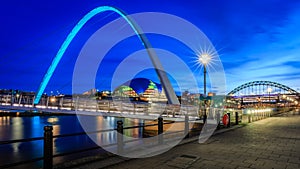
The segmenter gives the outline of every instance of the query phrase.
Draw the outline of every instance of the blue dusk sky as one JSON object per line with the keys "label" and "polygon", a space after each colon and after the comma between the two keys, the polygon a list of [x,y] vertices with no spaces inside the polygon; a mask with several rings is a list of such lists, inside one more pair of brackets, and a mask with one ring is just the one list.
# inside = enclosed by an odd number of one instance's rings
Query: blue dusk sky
{"label": "blue dusk sky", "polygon": [[[149,1],[133,0],[60,0],[44,1],[30,0],[26,1],[16,0],[9,1],[1,1],[0,10],[0,19],[1,23],[0,32],[0,89],[17,89],[29,91],[36,91],[52,60],[67,36],[79,20],[91,10],[99,6],[108,5],[120,8],[128,14],[132,14],[144,12],[161,12],[171,14],[183,18],[198,27],[210,40],[218,52],[224,68],[226,80],[226,93],[240,85],[251,81],[262,80],[272,81],[286,85],[300,92],[300,1],[296,0],[253,0],[249,1],[239,0],[190,0],[186,1],[178,0],[153,0]],[[74,66],[81,49],[85,43],[94,32],[119,17],[112,12],[104,12],[89,21],[76,37],[67,50],[44,92],[57,91],[64,93],[72,93],[72,78]],[[137,37],[130,37],[120,42],[110,50],[98,69],[95,87],[100,90],[110,90],[111,77],[119,63],[128,56],[135,52],[144,49]],[[169,51],[184,60],[196,78],[201,92],[203,87],[203,77],[202,70],[196,67],[193,62],[194,57],[190,50],[183,44],[173,39],[159,35],[151,34],[147,36],[153,47]],[[148,69],[138,73],[135,77],[146,77],[158,82],[158,79],[153,69]],[[189,90],[189,82],[183,73],[181,80],[185,80],[185,85],[181,90]],[[133,62],[127,66],[134,66],[142,63],[143,59]],[[168,58],[162,58],[163,64],[168,59],[168,64],[172,66],[172,59]],[[124,83],[126,78],[122,78],[116,85]],[[170,77],[174,86],[177,79]],[[219,92],[209,87],[208,91]],[[150,23],[154,24],[165,24],[163,23]]]}

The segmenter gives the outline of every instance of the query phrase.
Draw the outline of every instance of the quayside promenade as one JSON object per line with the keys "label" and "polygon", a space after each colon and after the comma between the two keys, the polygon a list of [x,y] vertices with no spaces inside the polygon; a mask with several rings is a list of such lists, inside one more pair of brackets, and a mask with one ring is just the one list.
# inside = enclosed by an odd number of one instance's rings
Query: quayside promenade
{"label": "quayside promenade", "polygon": [[[251,123],[248,124],[243,127],[234,127],[229,130],[221,130],[212,136],[209,140],[202,144],[200,144],[196,141],[191,142],[177,146],[163,154],[149,158],[133,159],[128,159],[119,157],[115,157],[75,167],[76,168],[108,168],[112,169],[153,168],[169,169],[174,168],[182,168],[197,169],[201,168],[210,169],[218,169],[222,168],[227,169],[241,169],[245,168],[272,169],[295,169],[300,168],[300,113],[295,111],[286,113]],[[108,163],[115,163],[109,166],[104,165]]]}

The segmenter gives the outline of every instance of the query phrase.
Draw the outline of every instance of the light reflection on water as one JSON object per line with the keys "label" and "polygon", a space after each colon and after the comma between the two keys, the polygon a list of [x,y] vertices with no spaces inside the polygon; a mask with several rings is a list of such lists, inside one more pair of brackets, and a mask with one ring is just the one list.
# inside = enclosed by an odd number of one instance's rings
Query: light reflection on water
{"label": "light reflection on water", "polygon": [[[76,116],[45,116],[23,117],[12,117],[6,116],[4,117],[0,117],[0,141],[14,140],[19,139],[39,137],[43,137],[43,127],[46,125],[53,125],[53,136],[57,135],[84,132]],[[37,141],[25,142],[1,145],[0,146],[0,166],[7,164],[34,158],[42,157],[43,149],[43,143],[42,139]],[[72,151],[97,146],[87,135],[81,135],[79,136],[74,136],[62,138],[54,138],[54,154]],[[119,120],[123,120],[125,127],[139,125],[142,120],[134,119],[128,119],[113,117],[91,116],[81,116],[78,118],[86,120],[93,126],[92,131],[116,128],[116,122]],[[116,142],[116,134],[114,130],[109,132],[97,133],[97,141],[101,142],[101,145],[114,143]],[[125,135],[133,137],[142,137],[142,129],[123,130]]]}

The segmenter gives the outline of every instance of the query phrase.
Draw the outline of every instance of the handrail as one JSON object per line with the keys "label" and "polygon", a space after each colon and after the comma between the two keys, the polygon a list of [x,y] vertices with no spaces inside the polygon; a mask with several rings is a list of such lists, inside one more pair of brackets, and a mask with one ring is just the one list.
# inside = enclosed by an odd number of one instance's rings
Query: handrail
{"label": "handrail", "polygon": [[59,138],[66,137],[75,136],[84,135],[97,133],[104,132],[108,132],[116,130],[117,129],[107,129],[103,130],[100,130],[88,132],[84,132],[74,133],[69,134],[57,135],[53,136],[53,138]]}
{"label": "handrail", "polygon": [[[82,132],[67,134],[54,135],[53,138],[58,138],[74,136],[84,135],[97,133],[104,132],[108,132],[117,130],[115,127],[114,129],[110,129],[100,130],[88,132]],[[18,139],[12,140],[0,141],[0,145],[16,143],[21,142],[26,142],[39,140],[43,140],[45,138],[43,137],[36,137],[32,138]],[[158,124],[159,123],[155,123],[153,124],[142,125],[134,126],[125,127],[122,129],[132,129],[137,128],[148,127],[157,126]],[[185,122],[183,121],[174,121],[170,122],[164,122],[164,124],[181,123]],[[189,120],[189,122],[193,121],[194,120]]]}
{"label": "handrail", "polygon": [[4,141],[0,141],[0,145],[9,144],[11,144],[21,142],[26,142],[39,140],[43,140],[45,138],[43,137],[36,137],[34,138],[30,138],[22,139],[10,140]]}
{"label": "handrail", "polygon": [[[101,130],[89,132],[82,132],[67,134],[56,135],[51,138],[61,138],[73,136],[85,135],[90,134],[103,132],[107,132],[117,130],[115,129],[108,129],[104,130]],[[0,141],[0,145],[12,144],[22,142],[28,142],[40,140],[46,139],[43,137],[33,137],[35,138],[18,139],[14,140]],[[39,158],[28,159],[30,160],[25,160],[13,163],[2,165],[1,164],[0,168],[7,168],[16,166],[33,162],[39,161],[44,159],[44,157],[37,157]],[[94,150],[95,149],[100,148],[98,145],[97,147],[85,148],[86,149],[77,150],[70,152],[61,153],[53,155],[53,157],[57,157],[62,156],[69,155],[86,151]],[[112,144],[110,144],[104,146],[109,146],[116,145],[116,143]]]}
{"label": "handrail", "polygon": [[[154,124],[145,124],[134,126],[123,127],[123,123],[118,120],[117,128],[101,130],[86,132],[80,132],[67,134],[53,135],[51,130],[50,136],[52,136],[48,138],[44,137],[39,137],[20,139],[4,141],[0,141],[0,145],[11,144],[21,142],[28,142],[40,140],[44,140],[44,146],[46,139],[50,138],[52,143],[54,138],[62,138],[74,136],[84,135],[98,133],[116,131],[122,134],[124,130],[148,127],[157,126],[159,137],[158,144],[163,143],[163,135],[167,136],[168,135],[179,133],[183,132],[184,136],[190,132],[201,130],[194,128],[189,129],[189,123],[195,120],[189,120],[187,114],[184,121],[163,121],[162,117],[159,117],[157,122],[156,120]],[[261,118],[269,117],[271,113],[255,114],[245,114],[244,113],[242,117],[237,113],[231,117],[236,117],[234,123],[237,124],[242,120],[239,118],[244,118],[244,115],[248,120],[249,118],[249,123],[253,121],[263,119]],[[139,141],[139,138],[135,138],[127,140],[122,140],[124,139],[117,135],[118,138],[115,143],[106,144],[101,146],[103,147],[118,146],[118,150],[123,151],[124,147],[124,144],[132,142]],[[99,149],[99,146],[92,147],[79,149],[72,151],[59,153],[55,154],[51,154],[51,160],[56,157],[64,156],[82,152]],[[17,162],[0,166],[0,168],[6,168],[43,160],[48,160],[44,157],[40,157],[22,161]],[[183,130],[179,130],[166,132],[163,132],[163,126],[167,124],[173,124],[176,123],[185,123]],[[44,132],[48,132],[45,129],[44,127]],[[51,150],[53,153],[53,146]],[[230,126],[223,126],[225,127],[231,127]],[[241,119],[244,121],[246,119]],[[120,145],[122,147],[119,149]],[[49,143],[49,140],[46,141]],[[45,149],[44,152],[45,154]]]}

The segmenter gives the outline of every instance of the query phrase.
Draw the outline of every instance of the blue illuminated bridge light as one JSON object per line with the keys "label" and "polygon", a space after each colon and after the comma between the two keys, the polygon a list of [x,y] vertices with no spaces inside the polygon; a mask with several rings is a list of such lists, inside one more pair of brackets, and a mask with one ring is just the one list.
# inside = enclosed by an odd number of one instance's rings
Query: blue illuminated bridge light
{"label": "blue illuminated bridge light", "polygon": [[45,89],[57,66],[65,52],[68,47],[74,38],[81,29],[91,18],[100,13],[108,11],[112,11],[118,14],[127,21],[127,22],[131,27],[142,42],[142,43],[147,50],[150,58],[156,70],[156,72],[164,89],[169,102],[172,104],[179,104],[179,102],[173,89],[168,78],[167,77],[164,71],[160,71],[160,70],[164,70],[157,56],[154,51],[149,50],[152,48],[151,45],[146,37],[136,23],[128,16],[122,11],[116,8],[109,6],[101,6],[94,9],[84,16],[76,25],[69,34],[57,53],[46,73],[39,87],[34,100],[34,104],[38,104]]}

